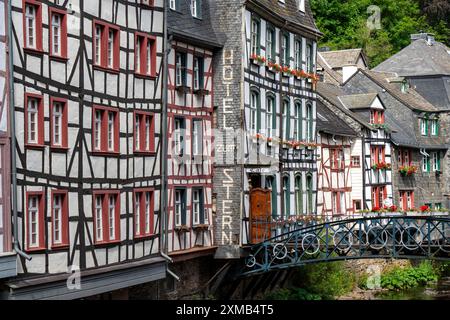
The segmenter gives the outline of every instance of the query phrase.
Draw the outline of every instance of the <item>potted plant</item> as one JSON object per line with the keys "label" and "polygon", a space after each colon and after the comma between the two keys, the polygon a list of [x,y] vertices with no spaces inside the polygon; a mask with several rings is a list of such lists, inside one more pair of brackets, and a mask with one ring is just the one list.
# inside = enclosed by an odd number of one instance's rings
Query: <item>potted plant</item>
{"label": "potted plant", "polygon": [[400,166],[399,168],[399,172],[402,176],[407,177],[414,175],[417,171],[419,169],[415,166]]}
{"label": "potted plant", "polygon": [[256,54],[252,54],[250,58],[253,63],[259,65],[264,65],[266,62],[267,61],[265,57],[264,57]]}

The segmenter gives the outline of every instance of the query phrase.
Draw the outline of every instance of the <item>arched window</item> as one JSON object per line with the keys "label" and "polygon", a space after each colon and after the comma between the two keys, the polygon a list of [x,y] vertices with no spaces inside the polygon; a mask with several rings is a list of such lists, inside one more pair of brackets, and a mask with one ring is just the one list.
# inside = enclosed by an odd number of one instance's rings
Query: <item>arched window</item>
{"label": "arched window", "polygon": [[302,106],[300,101],[296,101],[294,106],[295,110],[294,132],[294,139],[298,140],[296,141],[301,141],[302,139]]}
{"label": "arched window", "polygon": [[283,176],[283,185],[284,203],[283,217],[288,217],[290,214],[290,189],[289,176],[285,176],[284,178]]}
{"label": "arched window", "polygon": [[260,23],[258,19],[254,18],[253,18],[251,22],[251,52],[252,56],[254,54],[259,55],[260,53]]}
{"label": "arched window", "polygon": [[314,134],[313,129],[314,131],[314,125],[313,108],[311,103],[309,102],[308,101],[306,108],[306,112],[307,132],[307,141],[311,142],[314,141]]}
{"label": "arched window", "polygon": [[250,110],[249,129],[252,135],[260,132],[260,113],[261,115],[260,108],[260,99],[259,92],[255,90],[251,90],[250,103]]}
{"label": "arched window", "polygon": [[266,133],[268,137],[273,137],[276,129],[276,111],[275,98],[272,94],[268,94],[267,96],[266,105]]}
{"label": "arched window", "polygon": [[285,140],[289,140],[290,138],[290,103],[288,99],[284,99],[286,100],[283,100],[282,112],[283,120],[283,139]]}
{"label": "arched window", "polygon": [[303,194],[302,177],[301,175],[297,175],[295,178],[295,197],[296,211],[296,215],[302,215],[303,213]]}
{"label": "arched window", "polygon": [[275,218],[278,216],[277,209],[277,188],[276,177],[272,176],[268,176],[267,178],[266,176],[266,189],[272,190],[271,191],[271,207],[272,217]]}
{"label": "arched window", "polygon": [[307,175],[306,179],[307,195],[307,214],[312,214],[313,212],[313,180],[312,175]]}

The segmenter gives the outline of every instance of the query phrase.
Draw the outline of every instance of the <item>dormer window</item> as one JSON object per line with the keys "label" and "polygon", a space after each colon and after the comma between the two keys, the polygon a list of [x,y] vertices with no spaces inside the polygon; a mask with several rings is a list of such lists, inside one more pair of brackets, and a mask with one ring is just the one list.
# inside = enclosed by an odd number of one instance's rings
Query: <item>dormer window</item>
{"label": "dormer window", "polygon": [[177,0],[170,0],[169,3],[170,9],[173,10],[177,10]]}
{"label": "dormer window", "polygon": [[191,0],[191,13],[193,17],[197,18],[201,18],[201,0]]}
{"label": "dormer window", "polygon": [[385,122],[384,111],[380,110],[372,110],[370,116],[370,123],[373,124],[384,124]]}
{"label": "dormer window", "polygon": [[299,4],[299,11],[304,12],[305,12],[305,0],[298,0]]}

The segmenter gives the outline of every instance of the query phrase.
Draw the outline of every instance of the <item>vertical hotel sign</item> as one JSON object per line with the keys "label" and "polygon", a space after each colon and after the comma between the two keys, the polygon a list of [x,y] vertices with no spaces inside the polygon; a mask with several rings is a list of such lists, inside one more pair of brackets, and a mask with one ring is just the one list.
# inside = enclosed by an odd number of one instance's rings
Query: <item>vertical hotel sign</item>
{"label": "vertical hotel sign", "polygon": [[[227,124],[233,114],[233,94],[231,88],[234,78],[233,68],[234,58],[234,50],[223,50],[223,75],[222,84],[225,91],[222,103],[223,109],[222,111],[223,115],[223,133],[222,135],[223,139],[221,149],[223,155],[219,161],[224,161],[225,165],[235,165],[234,156],[235,150],[234,135],[235,129],[232,127],[228,127]],[[231,190],[235,187],[235,182],[232,175],[234,169],[226,168],[222,168],[223,179],[222,183],[223,193],[223,199],[221,203],[222,208],[221,213],[221,245],[233,245],[233,230],[232,226],[233,220],[233,212],[232,207],[233,201],[231,195]],[[231,144],[226,143],[231,141]]]}

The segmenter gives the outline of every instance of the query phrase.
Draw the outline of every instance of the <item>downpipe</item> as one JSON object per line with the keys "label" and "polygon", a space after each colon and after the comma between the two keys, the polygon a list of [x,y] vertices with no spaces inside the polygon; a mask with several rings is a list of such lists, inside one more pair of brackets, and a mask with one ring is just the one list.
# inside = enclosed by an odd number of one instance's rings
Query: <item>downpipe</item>
{"label": "downpipe", "polygon": [[20,249],[18,238],[18,222],[17,199],[17,166],[16,159],[15,116],[14,82],[14,73],[13,54],[11,49],[13,36],[12,33],[12,6],[11,1],[8,1],[8,47],[9,79],[9,101],[11,144],[11,169],[12,191],[12,201],[13,221],[14,225],[13,230],[13,237],[14,239],[13,244],[15,252],[29,261],[32,260],[32,257]]}

